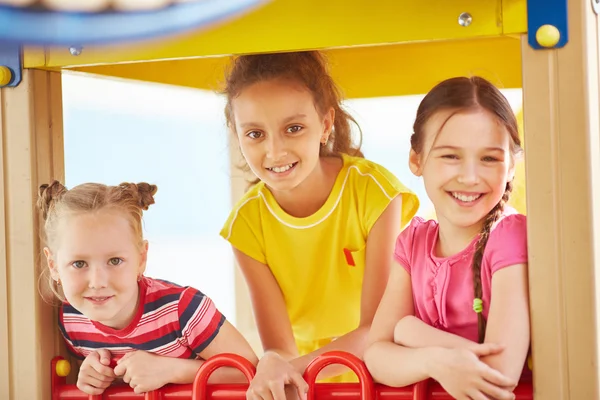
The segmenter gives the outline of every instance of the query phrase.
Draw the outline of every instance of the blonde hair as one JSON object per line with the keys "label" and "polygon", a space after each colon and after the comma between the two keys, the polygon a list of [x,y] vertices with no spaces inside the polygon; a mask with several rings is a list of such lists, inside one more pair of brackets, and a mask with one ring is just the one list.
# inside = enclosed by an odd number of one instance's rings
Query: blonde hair
{"label": "blonde hair", "polygon": [[[37,206],[40,210],[44,221],[43,240],[50,249],[54,249],[59,235],[58,226],[61,220],[68,216],[84,213],[98,212],[102,210],[114,210],[121,211],[128,219],[139,246],[143,246],[142,219],[143,211],[148,209],[150,205],[155,203],[154,196],[157,191],[157,186],[146,183],[122,183],[116,186],[112,186],[96,183],[85,183],[68,190],[60,181],[56,180],[49,184],[44,184],[39,187]],[[57,284],[50,275],[48,265],[42,271],[42,278],[46,275],[48,287],[57,298],[64,302],[64,296]]]}

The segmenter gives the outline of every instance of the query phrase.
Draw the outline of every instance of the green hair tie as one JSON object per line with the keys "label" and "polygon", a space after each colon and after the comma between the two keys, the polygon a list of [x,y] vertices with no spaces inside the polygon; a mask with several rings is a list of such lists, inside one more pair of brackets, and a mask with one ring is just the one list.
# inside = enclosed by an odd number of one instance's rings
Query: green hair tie
{"label": "green hair tie", "polygon": [[481,299],[479,298],[475,298],[473,301],[473,310],[477,313],[481,313],[483,310],[483,303]]}

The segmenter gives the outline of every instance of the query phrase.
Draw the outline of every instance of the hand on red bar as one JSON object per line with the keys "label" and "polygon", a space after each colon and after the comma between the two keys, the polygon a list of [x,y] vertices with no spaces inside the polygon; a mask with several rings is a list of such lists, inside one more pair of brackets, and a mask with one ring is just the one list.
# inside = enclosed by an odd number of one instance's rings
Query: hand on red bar
{"label": "hand on red bar", "polygon": [[122,377],[123,381],[128,384],[133,389],[135,393],[145,393],[159,388],[171,382],[170,376],[173,370],[170,366],[173,360],[177,361],[177,359],[160,356],[143,351],[138,350],[125,354],[122,358],[117,361],[117,365],[114,370],[115,375]]}
{"label": "hand on red bar", "polygon": [[113,370],[110,366],[111,360],[111,353],[105,349],[100,349],[100,350],[93,352],[85,358],[80,368],[77,383],[77,387],[86,394],[93,395],[98,395],[103,393],[105,389],[109,387],[116,377]]}
{"label": "hand on red bar", "polygon": [[265,399],[282,400],[286,400],[285,385],[294,385],[300,399],[305,400],[308,389],[308,385],[304,380],[301,374],[295,370],[293,366],[279,355],[273,352],[268,352],[263,356],[258,365],[256,374],[249,387],[247,394],[247,400],[261,400]]}
{"label": "hand on red bar", "polygon": [[511,400],[515,398],[512,392],[517,383],[483,362],[478,358],[502,352],[503,347],[488,343],[475,346],[472,350],[439,348],[440,356],[436,357],[431,369],[433,379],[440,383],[445,390],[454,398],[461,399],[482,399],[493,398],[499,400]]}

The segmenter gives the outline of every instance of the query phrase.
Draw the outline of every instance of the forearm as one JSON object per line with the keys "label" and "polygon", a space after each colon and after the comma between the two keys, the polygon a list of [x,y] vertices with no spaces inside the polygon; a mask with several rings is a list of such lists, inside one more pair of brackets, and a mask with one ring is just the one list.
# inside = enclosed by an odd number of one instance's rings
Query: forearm
{"label": "forearm", "polygon": [[396,326],[394,332],[394,342],[405,347],[414,348],[430,347],[432,346],[450,348],[469,348],[477,343],[460,336],[440,330],[427,324],[416,317],[412,316],[406,316],[399,321]]}
{"label": "forearm", "polygon": [[[169,366],[172,375],[168,383],[179,384],[188,384],[193,383],[199,369],[205,361],[201,360],[183,359],[171,358],[170,366]],[[211,383],[247,383],[247,380],[242,372],[234,368],[222,367],[214,371],[210,376],[208,382]]]}
{"label": "forearm", "polygon": [[374,342],[365,352],[364,359],[368,370],[376,381],[385,385],[393,387],[404,387],[422,381],[431,377],[430,367],[435,360],[440,349],[435,347],[411,348],[405,347],[389,342]]}
{"label": "forearm", "polygon": [[[362,326],[342,336],[321,348],[300,357],[294,358],[291,362],[295,369],[303,374],[308,365],[317,357],[326,352],[338,350],[347,352],[353,354],[362,359],[366,345],[366,341],[369,328],[368,326]],[[323,369],[319,374],[318,379],[322,379],[339,375],[347,371],[346,367],[338,365],[332,365]]]}

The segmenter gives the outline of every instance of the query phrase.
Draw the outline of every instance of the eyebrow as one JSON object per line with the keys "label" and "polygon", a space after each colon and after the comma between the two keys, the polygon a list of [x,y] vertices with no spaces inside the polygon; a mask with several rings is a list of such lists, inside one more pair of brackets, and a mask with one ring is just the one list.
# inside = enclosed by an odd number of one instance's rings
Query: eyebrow
{"label": "eyebrow", "polygon": [[[282,123],[285,124],[295,120],[303,119],[307,118],[307,114],[300,113],[288,117],[283,120]],[[245,122],[240,124],[240,127],[243,128],[254,127],[261,126],[261,124],[256,122]]]}
{"label": "eyebrow", "polygon": [[[442,146],[437,146],[433,147],[431,151],[440,150],[459,150],[462,148],[455,146],[446,145]],[[503,148],[499,147],[486,147],[485,150],[488,151],[495,151],[502,152],[506,151]]]}

